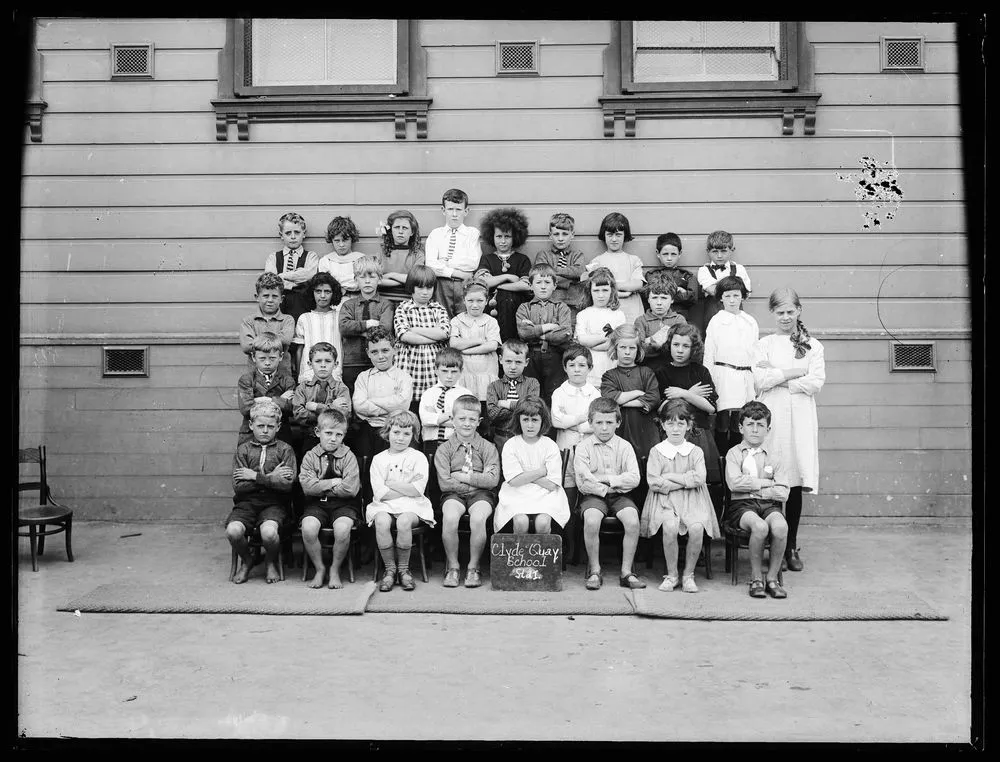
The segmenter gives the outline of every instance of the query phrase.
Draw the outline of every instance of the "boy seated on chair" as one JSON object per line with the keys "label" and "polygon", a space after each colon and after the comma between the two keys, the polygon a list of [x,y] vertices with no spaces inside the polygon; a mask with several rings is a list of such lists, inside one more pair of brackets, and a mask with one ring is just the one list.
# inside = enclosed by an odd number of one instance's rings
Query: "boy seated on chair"
{"label": "boy seated on chair", "polygon": [[343,587],[339,571],[349,549],[351,530],[361,522],[356,499],[361,486],[359,466],[354,453],[343,443],[348,427],[347,419],[341,411],[330,407],[319,414],[315,431],[320,443],[304,454],[299,475],[299,480],[306,498],[305,508],[300,525],[305,551],[316,568],[316,575],[306,584],[313,589],[322,587],[326,570],[319,538],[320,529],[332,527],[334,538],[328,588],[339,589]]}
{"label": "boy seated on chair", "polygon": [[[769,595],[775,598],[786,598],[787,594],[778,579],[785,548],[788,528],[782,510],[782,504],[788,497],[789,489],[781,456],[776,447],[765,448],[764,442],[769,432],[771,413],[767,406],[758,401],[750,401],[739,410],[739,429],[743,440],[727,452],[724,476],[732,495],[724,522],[732,531],[741,529],[750,533],[749,546],[751,570],[749,593],[750,597],[761,598]],[[769,565],[765,582],[762,578],[763,548],[770,538]]]}
{"label": "boy seated on chair", "polygon": [[613,513],[623,525],[624,531],[620,580],[620,586],[632,589],[646,588],[646,584],[634,573],[632,568],[639,537],[639,510],[629,493],[640,484],[640,470],[632,444],[615,434],[623,418],[618,404],[610,398],[599,397],[592,400],[588,409],[588,421],[593,431],[576,445],[574,460],[574,471],[580,495],[580,507],[584,528],[584,539],[588,560],[586,588],[590,590],[599,589],[603,583],[599,555],[599,530],[604,517]]}
{"label": "boy seated on chair", "polygon": [[441,492],[442,518],[442,538],[447,559],[444,581],[444,587],[458,587],[460,571],[458,556],[459,547],[458,524],[462,515],[468,511],[470,530],[470,556],[464,586],[477,587],[481,585],[479,562],[487,540],[486,523],[497,503],[496,487],[499,481],[500,463],[496,447],[478,435],[477,430],[481,420],[481,409],[478,397],[468,393],[458,397],[452,405],[453,436],[438,447],[434,455],[434,463]]}
{"label": "boy seated on chair", "polygon": [[226,534],[241,563],[233,579],[237,585],[247,581],[253,564],[246,534],[259,529],[266,560],[266,580],[268,584],[281,580],[277,564],[280,542],[280,530],[287,529],[290,513],[290,495],[296,472],[296,459],[291,446],[275,438],[282,421],[282,411],[272,399],[264,398],[254,402],[249,412],[252,439],[238,445],[234,458],[233,480],[234,492],[234,507],[226,521]]}

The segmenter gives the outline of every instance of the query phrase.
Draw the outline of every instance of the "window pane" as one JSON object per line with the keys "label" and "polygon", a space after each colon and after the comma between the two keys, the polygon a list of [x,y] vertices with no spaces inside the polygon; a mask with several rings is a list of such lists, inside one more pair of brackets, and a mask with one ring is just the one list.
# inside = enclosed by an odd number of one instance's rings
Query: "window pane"
{"label": "window pane", "polygon": [[395,20],[331,19],[253,19],[251,23],[251,50],[252,84],[256,86],[395,84],[397,69],[397,32]]}
{"label": "window pane", "polygon": [[637,83],[717,81],[748,81],[775,80],[779,79],[780,22],[700,22],[638,21],[633,23],[633,80]]}

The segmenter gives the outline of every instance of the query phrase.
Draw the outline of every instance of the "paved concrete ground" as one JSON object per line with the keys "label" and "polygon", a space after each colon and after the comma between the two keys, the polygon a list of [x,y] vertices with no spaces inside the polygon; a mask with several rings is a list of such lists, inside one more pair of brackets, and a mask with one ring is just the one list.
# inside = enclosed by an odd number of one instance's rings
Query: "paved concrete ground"
{"label": "paved concrete ground", "polygon": [[[968,742],[970,721],[970,526],[801,527],[805,574],[821,575],[832,587],[910,589],[951,619],[945,622],[735,622],[658,620],[635,617],[491,616],[368,614],[358,617],[294,617],[235,615],[75,615],[54,610],[57,605],[100,584],[129,577],[151,581],[227,573],[228,547],[219,526],[81,523],[74,529],[75,564],[66,563],[60,536],[51,538],[38,574],[31,571],[26,540],[21,543],[18,572],[18,728],[26,737],[641,740]],[[798,575],[785,575],[792,596]],[[730,584],[721,573],[709,585]],[[303,584],[293,575],[282,585]]]}

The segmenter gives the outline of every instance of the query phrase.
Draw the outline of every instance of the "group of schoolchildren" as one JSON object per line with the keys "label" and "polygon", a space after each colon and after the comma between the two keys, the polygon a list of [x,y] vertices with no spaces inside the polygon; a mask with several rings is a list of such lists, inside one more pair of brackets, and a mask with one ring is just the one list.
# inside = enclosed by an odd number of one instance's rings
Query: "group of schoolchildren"
{"label": "group of schoolchildren", "polygon": [[[749,362],[758,323],[740,308],[751,287],[746,268],[732,261],[733,236],[720,230],[707,237],[709,261],[694,275],[678,267],[682,240],[672,232],[658,236],[655,253],[663,267],[644,274],[640,258],[623,250],[632,237],[628,219],[618,212],[605,216],[598,233],[608,250],[585,264],[583,252],[573,247],[574,219],[561,212],[550,219],[550,246],[530,260],[523,252],[529,222],[518,208],[492,209],[475,229],[466,225],[468,195],[454,188],[442,196],[445,225],[430,232],[423,247],[416,218],[406,210],[395,211],[379,227],[383,252],[375,257],[352,250],[360,235],[350,218],[336,216],[326,229],[333,251],[322,257],[305,249],[306,223],[296,212],[279,218],[283,248],[268,257],[256,284],[257,312],[243,320],[240,342],[249,364],[237,387],[243,422],[234,461],[234,507],[227,521],[227,535],[241,561],[234,582],[246,582],[253,564],[248,538],[258,529],[269,583],[277,580],[280,539],[298,516],[304,549],[316,570],[309,586],[339,588],[352,529],[373,525],[376,550],[385,566],[378,589],[415,589],[409,563],[413,527],[440,523],[445,562],[444,587],[478,587],[491,516],[495,531],[548,533],[580,520],[587,559],[586,588],[600,589],[599,528],[611,514],[625,527],[619,585],[635,590],[646,584],[632,569],[638,538],[662,533],[667,572],[659,589],[698,592],[693,576],[705,534],[716,539],[721,531],[707,483],[720,481],[719,452],[726,453],[725,478],[733,496],[725,520],[746,528],[756,520],[766,523],[771,545],[766,587],[761,578],[762,550],[752,546],[752,597],[786,597],[777,573],[785,557],[780,505],[789,493],[780,459],[760,449],[772,415],[755,397]],[[469,514],[470,554],[463,580],[459,563],[459,519]],[[360,458],[367,458],[372,499],[359,516]],[[641,510],[633,497],[644,461],[649,489]],[[320,530],[334,532],[331,564],[324,564]],[[437,511],[427,495],[431,464],[441,497]],[[688,536],[683,575],[678,567],[678,535]],[[482,255],[481,238],[492,251]]]}

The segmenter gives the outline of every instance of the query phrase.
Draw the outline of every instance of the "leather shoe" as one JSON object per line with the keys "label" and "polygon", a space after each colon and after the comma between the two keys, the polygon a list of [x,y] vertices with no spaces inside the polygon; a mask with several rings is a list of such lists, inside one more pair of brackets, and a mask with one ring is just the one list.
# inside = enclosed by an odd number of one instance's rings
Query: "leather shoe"
{"label": "leather shoe", "polygon": [[788,570],[796,572],[802,571],[804,567],[799,555],[798,549],[794,549],[785,553],[785,559]]}

